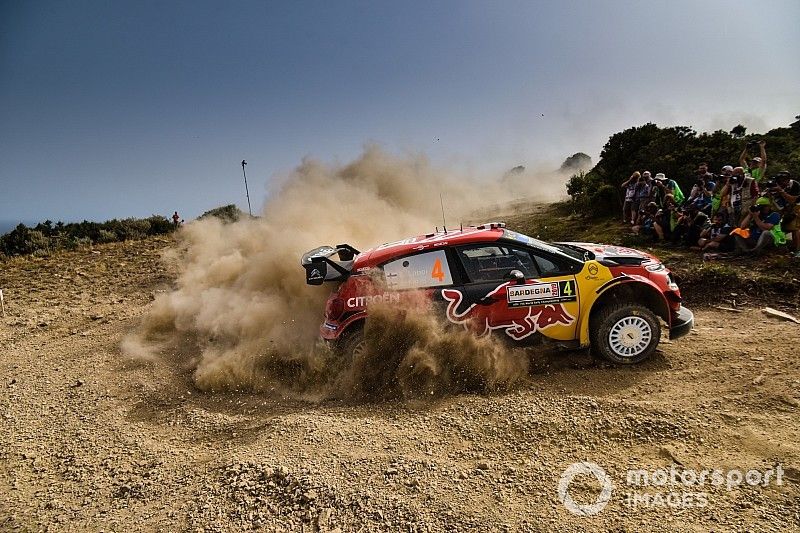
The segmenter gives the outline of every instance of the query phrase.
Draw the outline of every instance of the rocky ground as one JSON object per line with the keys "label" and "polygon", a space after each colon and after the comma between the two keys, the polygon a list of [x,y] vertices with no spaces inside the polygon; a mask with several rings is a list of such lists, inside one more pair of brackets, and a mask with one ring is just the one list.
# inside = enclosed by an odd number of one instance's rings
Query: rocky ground
{"label": "rocky ground", "polygon": [[[561,354],[540,365],[520,388],[501,394],[464,394],[428,402],[310,403],[252,394],[204,394],[194,389],[185,369],[169,360],[137,366],[120,357],[120,341],[136,324],[157,291],[168,290],[176,274],[159,260],[169,241],[157,239],[0,263],[0,287],[5,293],[6,317],[0,320],[0,530],[273,530],[306,531],[614,530],[619,531],[800,530],[800,326],[765,316],[756,303],[737,314],[708,307],[696,309],[697,328],[689,337],[663,345],[653,359],[633,368],[616,368],[594,363],[583,354]],[[628,486],[627,469],[734,469],[767,471],[782,466],[781,485],[773,477],[766,486]],[[593,461],[605,470],[615,486],[607,507],[594,516],[575,516],[560,502],[556,488],[564,468],[581,461]],[[601,490],[595,478],[581,474],[569,487],[577,503],[593,503]],[[670,505],[656,496],[689,493],[689,505]],[[706,505],[698,506],[696,494],[705,493]],[[656,500],[644,505],[643,493]]]}

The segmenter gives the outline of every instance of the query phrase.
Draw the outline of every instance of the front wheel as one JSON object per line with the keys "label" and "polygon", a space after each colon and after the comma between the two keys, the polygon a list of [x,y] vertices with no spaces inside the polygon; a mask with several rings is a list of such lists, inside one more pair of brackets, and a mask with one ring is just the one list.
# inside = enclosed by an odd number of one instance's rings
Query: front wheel
{"label": "front wheel", "polygon": [[363,331],[363,327],[358,326],[354,326],[351,331],[347,332],[345,338],[339,343],[339,351],[346,361],[351,362],[363,358],[366,347],[366,343]]}
{"label": "front wheel", "polygon": [[609,361],[620,364],[634,364],[645,360],[654,352],[660,340],[661,328],[657,316],[649,309],[641,305],[623,302],[618,304],[612,304],[601,309],[596,317],[592,318],[590,337],[592,350]]}

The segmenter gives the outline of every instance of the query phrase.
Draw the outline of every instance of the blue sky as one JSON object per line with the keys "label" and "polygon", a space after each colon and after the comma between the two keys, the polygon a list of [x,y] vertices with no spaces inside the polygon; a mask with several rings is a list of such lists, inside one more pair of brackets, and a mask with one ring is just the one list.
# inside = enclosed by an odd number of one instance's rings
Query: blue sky
{"label": "blue sky", "polygon": [[549,2],[284,2],[24,1],[0,0],[0,220],[69,220],[169,214],[177,208],[187,219],[215,206],[235,202],[246,209],[239,160],[246,158],[254,209],[262,205],[270,183],[307,156],[343,163],[357,156],[365,143],[378,143],[394,153],[426,153],[435,164],[451,166],[471,176],[494,176],[517,164],[550,169],[578,150],[595,158],[611,133],[646,122],[691,125],[701,130],[732,127],[741,121],[754,132],[788,124],[800,111],[800,1]]}

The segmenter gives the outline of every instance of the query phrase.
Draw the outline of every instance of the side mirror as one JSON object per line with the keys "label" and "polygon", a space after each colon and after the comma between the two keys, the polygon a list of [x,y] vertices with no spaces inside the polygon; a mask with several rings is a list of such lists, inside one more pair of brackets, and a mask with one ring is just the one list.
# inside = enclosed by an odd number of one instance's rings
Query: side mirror
{"label": "side mirror", "polygon": [[520,282],[524,281],[525,277],[524,273],[517,269],[513,269],[515,270],[511,270],[507,276],[508,279],[514,280],[518,282]]}

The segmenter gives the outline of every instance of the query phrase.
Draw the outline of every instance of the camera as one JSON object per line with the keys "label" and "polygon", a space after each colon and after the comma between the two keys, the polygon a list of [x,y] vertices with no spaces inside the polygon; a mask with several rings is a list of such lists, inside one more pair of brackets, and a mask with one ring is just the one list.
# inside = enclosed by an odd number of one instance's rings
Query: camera
{"label": "camera", "polygon": [[759,211],[760,210],[760,206],[756,205],[752,205],[748,208],[751,213],[755,213]]}
{"label": "camera", "polygon": [[775,177],[771,177],[763,183],[763,187],[766,189],[773,189],[778,186],[777,185],[777,181]]}
{"label": "camera", "polygon": [[733,175],[729,177],[729,182],[733,184],[738,183],[738,177],[734,175]]}
{"label": "camera", "polygon": [[747,143],[747,147],[750,148],[754,147],[758,147],[760,142],[759,140],[752,140]]}

